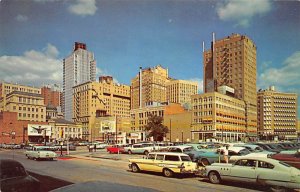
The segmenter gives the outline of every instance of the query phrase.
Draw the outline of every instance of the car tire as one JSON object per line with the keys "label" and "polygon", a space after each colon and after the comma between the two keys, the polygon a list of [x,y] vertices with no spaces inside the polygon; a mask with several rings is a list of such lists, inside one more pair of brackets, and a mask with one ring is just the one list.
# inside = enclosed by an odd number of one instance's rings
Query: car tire
{"label": "car tire", "polygon": [[201,159],[201,163],[203,167],[204,165],[204,167],[211,164],[209,162],[207,159]]}
{"label": "car tire", "polygon": [[150,153],[148,151],[144,151],[144,155],[148,156],[147,155]]}
{"label": "car tire", "polygon": [[128,150],[128,154],[130,154],[131,156],[132,152],[131,150],[130,150]]}
{"label": "car tire", "polygon": [[166,177],[172,177],[174,173],[172,173],[174,172],[169,169],[165,168],[164,170],[163,168],[163,175]]}
{"label": "car tire", "polygon": [[215,171],[211,171],[208,175],[208,177],[211,183],[216,184],[217,184],[221,183],[221,179],[219,173],[218,173]]}
{"label": "car tire", "polygon": [[289,191],[285,188],[281,186],[271,186],[270,189],[270,191],[275,192],[286,192]]}
{"label": "car tire", "polygon": [[136,173],[140,171],[139,166],[138,168],[137,164],[132,164],[132,172]]}

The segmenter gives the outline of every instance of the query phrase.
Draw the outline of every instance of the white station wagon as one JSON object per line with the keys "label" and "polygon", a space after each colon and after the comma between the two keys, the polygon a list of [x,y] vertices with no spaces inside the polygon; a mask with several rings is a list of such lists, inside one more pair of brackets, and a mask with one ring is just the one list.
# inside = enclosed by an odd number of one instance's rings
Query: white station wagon
{"label": "white station wagon", "polygon": [[287,189],[300,189],[300,170],[285,163],[273,159],[267,158],[258,158],[242,157],[232,164],[220,163],[213,163],[212,165],[206,166],[206,175],[213,184],[219,184],[223,180],[227,180],[252,183],[270,186],[273,191],[284,191]]}
{"label": "white station wagon", "polygon": [[166,177],[171,177],[175,174],[194,174],[199,173],[199,170],[197,164],[191,161],[190,157],[188,155],[181,153],[162,152],[159,152],[155,153],[149,153],[147,157],[142,159],[129,159],[130,162],[129,167],[133,172],[145,171],[160,172]]}
{"label": "white station wagon", "polygon": [[31,149],[26,151],[25,154],[26,155],[28,159],[38,160],[43,159],[54,160],[52,159],[57,158],[57,154],[55,152],[51,151],[49,147],[41,146],[33,146]]}

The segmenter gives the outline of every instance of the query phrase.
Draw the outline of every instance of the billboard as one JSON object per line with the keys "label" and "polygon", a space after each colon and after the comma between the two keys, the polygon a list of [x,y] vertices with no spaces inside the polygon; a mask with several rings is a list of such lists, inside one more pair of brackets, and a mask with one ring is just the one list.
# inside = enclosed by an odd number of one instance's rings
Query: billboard
{"label": "billboard", "polygon": [[28,136],[44,136],[45,134],[45,130],[46,132],[46,136],[51,136],[51,125],[46,125],[32,124],[28,124]]}
{"label": "billboard", "polygon": [[116,121],[114,120],[103,120],[102,122],[101,120],[100,131],[101,133],[105,133],[114,132],[116,131]]}

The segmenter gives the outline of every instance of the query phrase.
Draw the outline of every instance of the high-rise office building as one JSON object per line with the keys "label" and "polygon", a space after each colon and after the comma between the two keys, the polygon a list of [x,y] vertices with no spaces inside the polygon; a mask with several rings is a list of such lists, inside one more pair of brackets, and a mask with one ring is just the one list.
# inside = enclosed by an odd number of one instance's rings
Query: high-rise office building
{"label": "high-rise office building", "polygon": [[167,91],[167,101],[171,102],[172,103],[180,103],[180,104],[185,106],[186,107],[190,107],[191,103],[191,95],[194,95],[198,93],[198,86],[197,82],[185,80],[178,80],[172,79],[168,81],[167,81],[166,85]]}
{"label": "high-rise office building", "polygon": [[228,86],[234,89],[234,97],[245,102],[246,116],[246,126],[247,132],[251,133],[257,129],[257,104],[256,81],[256,46],[250,38],[244,35],[234,34],[219,40],[215,40],[215,36],[213,33],[213,40],[211,44],[211,48],[205,51],[203,46],[204,80],[204,89],[205,93],[217,91],[217,88],[221,86]]}
{"label": "high-rise office building", "polygon": [[258,90],[258,97],[257,102],[258,110],[257,114],[258,118],[258,126],[259,136],[263,139],[272,140],[276,138],[282,140],[288,139],[292,140],[297,139],[297,93],[285,93],[276,91],[274,86],[272,86],[268,89],[264,90]]}
{"label": "high-rise office building", "polygon": [[167,101],[166,94],[166,83],[169,77],[168,76],[168,70],[159,65],[152,68],[140,69],[139,73],[136,77],[131,80],[131,109],[135,109],[143,107],[149,102],[165,102]]}
{"label": "high-rise office building", "polygon": [[[98,117],[109,116],[114,116],[118,117],[118,120],[123,119],[130,119],[130,86],[117,84],[113,82],[113,78],[109,76],[99,77],[99,82],[88,82],[75,86],[74,89],[73,102],[74,100],[73,109],[74,112],[73,117],[74,121],[82,123],[83,129],[83,137],[90,140],[94,137],[99,135],[99,131],[94,131],[100,126],[96,126],[95,121]],[[120,129],[121,125],[117,128]]]}
{"label": "high-rise office building", "polygon": [[62,109],[63,114],[64,112],[65,119],[71,121],[73,114],[73,87],[86,82],[91,81],[96,81],[96,62],[93,53],[87,50],[86,44],[77,42],[75,44],[72,54],[63,60],[63,86]]}

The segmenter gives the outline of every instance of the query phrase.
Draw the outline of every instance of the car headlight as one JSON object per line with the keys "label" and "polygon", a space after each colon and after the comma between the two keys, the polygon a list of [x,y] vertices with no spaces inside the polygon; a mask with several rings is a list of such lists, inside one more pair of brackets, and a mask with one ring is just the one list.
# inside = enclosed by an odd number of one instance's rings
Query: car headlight
{"label": "car headlight", "polygon": [[272,156],[272,154],[267,154],[267,158],[271,158]]}

